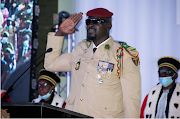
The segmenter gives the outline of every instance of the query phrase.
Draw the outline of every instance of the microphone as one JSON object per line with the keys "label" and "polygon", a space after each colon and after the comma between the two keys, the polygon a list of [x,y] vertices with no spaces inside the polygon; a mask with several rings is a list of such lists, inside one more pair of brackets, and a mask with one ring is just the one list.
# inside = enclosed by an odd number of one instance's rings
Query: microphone
{"label": "microphone", "polygon": [[[33,66],[32,63],[17,79],[16,80],[8,89],[6,93],[2,98],[2,101],[7,101],[5,100],[9,93],[13,90],[13,86],[23,74],[27,71],[29,71],[27,70]],[[48,49],[47,49],[45,53],[41,54],[35,61],[35,58],[33,59],[33,63],[34,61],[36,62],[40,57],[46,53],[48,53],[52,51],[54,49],[50,48]]]}

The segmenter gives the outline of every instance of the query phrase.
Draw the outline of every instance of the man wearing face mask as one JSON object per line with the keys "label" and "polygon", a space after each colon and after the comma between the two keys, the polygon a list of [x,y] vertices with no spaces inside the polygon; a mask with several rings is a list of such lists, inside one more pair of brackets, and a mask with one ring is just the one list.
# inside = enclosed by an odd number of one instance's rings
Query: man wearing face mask
{"label": "man wearing face mask", "polygon": [[3,34],[5,30],[6,31],[9,33],[8,41],[12,43],[14,48],[15,46],[14,33],[14,27],[12,25],[12,20],[10,16],[7,20],[7,22],[3,28],[2,31]]}
{"label": "man wearing face mask", "polygon": [[160,82],[157,86],[153,87],[148,95],[148,96],[145,109],[144,112],[144,118],[180,118],[180,83],[174,81],[177,79],[178,75],[178,73],[177,73],[180,68],[180,61],[177,59],[173,57],[165,56],[166,57],[162,57],[158,60],[159,72],[158,70],[159,76],[159,82]]}
{"label": "man wearing face mask", "polygon": [[29,57],[24,57],[28,52],[30,49],[31,51],[29,43],[30,39],[29,35],[27,34],[23,37],[22,44],[23,45],[19,46],[18,51],[18,60],[17,58],[18,64],[21,63],[23,63],[18,61],[22,61],[22,56],[23,58],[23,62],[26,62],[28,59],[29,61]]}
{"label": "man wearing face mask", "polygon": [[28,20],[32,20],[33,16],[32,11],[32,5],[31,4],[27,4],[26,6],[25,4],[25,7],[19,11],[18,10],[17,17],[21,19],[19,20],[24,20],[22,21]]}
{"label": "man wearing face mask", "polygon": [[58,81],[59,83],[61,79],[60,79],[59,75],[55,74],[54,72],[50,72],[44,69],[43,69],[41,70],[40,71],[40,75],[37,83],[38,95],[39,93],[38,98],[32,100],[33,103],[37,103],[42,102],[50,104],[53,106],[56,106],[62,108],[63,102],[64,104],[64,99],[58,95],[56,94],[54,94],[54,90],[57,83]]}
{"label": "man wearing face mask", "polygon": [[27,20],[25,21],[24,22],[24,28],[20,30],[19,31],[20,34],[28,34],[30,38],[30,42],[32,38],[32,34],[31,25],[32,21],[28,20]]}
{"label": "man wearing face mask", "polygon": [[13,54],[15,54],[14,48],[11,42],[8,41],[9,37],[9,33],[6,31],[4,31],[2,41],[1,40],[2,46],[2,52],[3,50],[3,53],[6,48],[10,48],[11,49]]}
{"label": "man wearing face mask", "polygon": [[9,15],[12,19],[12,21],[17,21],[17,16],[16,15],[18,11],[18,9],[17,0],[14,0],[14,1],[12,5],[9,10]]}
{"label": "man wearing face mask", "polygon": [[4,54],[2,55],[4,55],[3,59],[6,61],[9,68],[9,70],[10,72],[8,73],[12,73],[16,68],[16,63],[14,55],[12,52],[13,51],[9,48],[7,48],[4,50]]}

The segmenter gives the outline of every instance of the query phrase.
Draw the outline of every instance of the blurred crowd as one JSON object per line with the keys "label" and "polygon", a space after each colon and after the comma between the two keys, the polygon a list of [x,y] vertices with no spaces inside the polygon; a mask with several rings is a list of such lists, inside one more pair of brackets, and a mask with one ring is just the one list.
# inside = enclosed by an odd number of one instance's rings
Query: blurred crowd
{"label": "blurred crowd", "polygon": [[1,44],[0,42],[1,58],[1,84],[3,83],[4,79],[8,77],[11,73],[15,71],[18,66],[27,61],[31,58],[32,38],[32,30],[31,26],[33,17],[33,0],[1,0],[1,4],[0,21],[0,29],[1,37],[0,35]]}

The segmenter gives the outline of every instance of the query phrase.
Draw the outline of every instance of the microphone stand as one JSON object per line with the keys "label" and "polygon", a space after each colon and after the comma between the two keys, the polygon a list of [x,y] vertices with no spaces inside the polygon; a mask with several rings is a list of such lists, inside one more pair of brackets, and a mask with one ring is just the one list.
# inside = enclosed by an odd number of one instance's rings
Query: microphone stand
{"label": "microphone stand", "polygon": [[[13,89],[14,84],[15,84],[22,75],[27,71],[29,71],[27,70],[33,66],[31,65],[16,79],[16,80],[8,89],[6,93],[2,98],[2,101],[7,102],[6,100],[5,100],[8,95]],[[48,50],[37,58],[36,61],[43,55],[46,53],[53,51],[52,50],[52,48],[49,48]],[[33,62],[35,59],[34,57]]]}

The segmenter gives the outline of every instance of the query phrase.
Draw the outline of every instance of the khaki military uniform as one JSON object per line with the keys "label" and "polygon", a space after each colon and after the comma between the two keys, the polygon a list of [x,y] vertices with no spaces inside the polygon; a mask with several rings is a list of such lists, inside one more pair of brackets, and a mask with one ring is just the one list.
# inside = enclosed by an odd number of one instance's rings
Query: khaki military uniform
{"label": "khaki military uniform", "polygon": [[[69,95],[66,101],[66,109],[78,112],[87,115],[98,118],[139,118],[140,114],[141,90],[141,78],[140,73],[139,64],[135,65],[133,62],[132,57],[130,57],[123,51],[123,69],[120,75],[120,79],[118,78],[117,73],[117,60],[116,51],[118,47],[121,47],[119,43],[114,41],[112,37],[104,44],[97,49],[95,53],[93,53],[93,43],[88,43],[87,41],[83,41],[79,43],[74,51],[70,53],[60,55],[62,47],[64,37],[60,36],[54,36],[50,32],[48,35],[47,48],[53,48],[53,51],[45,54],[45,62],[44,66],[46,70],[63,72],[66,71],[71,71],[71,87]],[[104,64],[110,64],[110,68],[111,72],[107,71],[107,72],[102,73],[108,66]],[[100,62],[103,62],[103,70],[99,71],[98,67],[99,67]],[[132,51],[131,53],[135,54],[137,53]]]}

